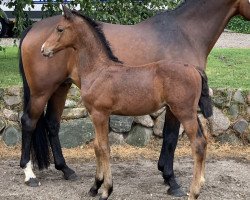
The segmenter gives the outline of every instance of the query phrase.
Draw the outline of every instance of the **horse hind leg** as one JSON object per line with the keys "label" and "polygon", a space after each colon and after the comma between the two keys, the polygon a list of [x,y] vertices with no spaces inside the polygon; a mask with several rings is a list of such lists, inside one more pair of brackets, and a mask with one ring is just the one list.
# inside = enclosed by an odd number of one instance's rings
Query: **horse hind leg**
{"label": "horse hind leg", "polygon": [[59,138],[59,132],[61,116],[63,111],[66,98],[68,91],[71,85],[71,83],[63,83],[53,94],[48,102],[45,118],[46,120],[46,126],[51,147],[54,159],[55,167],[57,170],[61,170],[63,172],[65,180],[76,180],[77,178],[75,171],[69,168],[66,163],[62,153],[61,146]]}
{"label": "horse hind leg", "polygon": [[24,169],[25,177],[25,182],[28,186],[35,187],[40,185],[40,183],[36,177],[33,171],[33,166],[31,160],[31,149],[34,148],[33,159],[35,158],[37,162],[39,169],[48,167],[49,163],[49,159],[48,148],[46,144],[46,138],[44,122],[43,117],[43,112],[46,102],[46,97],[42,96],[43,97],[34,97],[30,99],[30,105],[26,109],[21,119],[22,129],[22,147],[21,154],[20,167]]}
{"label": "horse hind leg", "polygon": [[201,124],[198,123],[197,118],[193,117],[192,119],[186,120],[182,122],[183,125],[186,132],[191,143],[192,154],[194,159],[194,168],[193,177],[190,189],[189,200],[193,200],[198,198],[202,184],[202,183],[204,176],[205,165],[206,151],[207,142],[202,131]]}
{"label": "horse hind leg", "polygon": [[174,174],[173,165],[174,159],[174,155],[178,140],[179,130],[180,126],[180,122],[178,120],[173,114],[167,106],[167,109],[165,117],[165,121],[163,131],[163,142],[160,157],[158,163],[158,169],[163,172],[163,174],[164,182],[169,185],[168,194],[177,197],[186,196],[186,194],[182,191],[181,187],[177,182]]}

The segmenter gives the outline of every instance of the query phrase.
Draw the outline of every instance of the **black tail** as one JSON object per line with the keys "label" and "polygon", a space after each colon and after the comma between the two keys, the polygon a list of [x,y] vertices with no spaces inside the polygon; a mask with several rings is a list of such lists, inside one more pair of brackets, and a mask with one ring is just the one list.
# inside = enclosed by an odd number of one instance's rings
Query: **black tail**
{"label": "black tail", "polygon": [[213,115],[212,102],[211,98],[210,98],[209,94],[208,79],[204,71],[202,71],[198,70],[201,76],[202,80],[202,89],[200,99],[198,104],[204,117],[207,119]]}
{"label": "black tail", "polygon": [[[37,123],[36,128],[33,133],[32,138],[32,142],[31,147],[32,145],[32,151],[31,151],[33,162],[37,164],[39,169],[49,168],[48,167],[50,163],[49,148],[48,143],[47,134],[44,116],[44,112],[39,119]],[[29,113],[30,107],[30,90],[24,71],[22,59],[21,48],[23,40],[31,28],[30,26],[28,29],[24,31],[21,37],[19,48],[19,68],[20,72],[23,82],[23,112],[25,113]]]}

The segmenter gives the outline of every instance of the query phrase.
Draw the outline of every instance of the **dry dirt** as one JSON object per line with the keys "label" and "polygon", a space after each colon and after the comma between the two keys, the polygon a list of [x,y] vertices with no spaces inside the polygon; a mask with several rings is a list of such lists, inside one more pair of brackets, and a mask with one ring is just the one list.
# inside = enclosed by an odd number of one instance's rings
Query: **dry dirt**
{"label": "dry dirt", "polygon": [[[30,188],[23,183],[24,176],[22,171],[19,167],[19,148],[8,148],[0,143],[0,168],[2,176],[0,176],[0,200],[18,200],[40,199],[57,200],[80,200],[98,199],[98,197],[94,198],[89,197],[87,193],[94,179],[95,166],[93,149],[91,145],[83,148],[64,150],[68,165],[76,171],[79,177],[76,181],[73,182],[64,180],[61,173],[54,169],[53,164],[48,170],[40,171],[36,170],[36,174],[42,184],[39,188]],[[187,197],[183,198],[173,198],[167,195],[167,191],[168,187],[164,185],[163,180],[160,173],[157,169],[157,160],[159,155],[160,141],[155,141],[145,148],[134,148],[129,146],[123,147],[112,147],[112,169],[114,184],[114,191],[109,200],[133,200],[150,199],[154,200],[167,199],[187,199]],[[245,200],[250,199],[250,146],[237,146],[221,145],[214,143],[209,146],[209,153],[206,170],[206,184],[202,190],[199,199],[212,200]],[[181,141],[176,153],[175,166],[174,164],[176,175],[185,191],[187,191],[192,177],[192,170],[193,162],[190,155],[190,150],[187,142]]]}

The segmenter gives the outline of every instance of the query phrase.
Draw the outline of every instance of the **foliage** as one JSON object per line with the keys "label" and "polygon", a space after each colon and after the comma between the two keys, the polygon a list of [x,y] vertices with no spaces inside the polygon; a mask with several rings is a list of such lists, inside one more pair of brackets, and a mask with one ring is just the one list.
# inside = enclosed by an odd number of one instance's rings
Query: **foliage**
{"label": "foliage", "polygon": [[[28,17],[26,12],[24,10],[25,7],[28,6],[33,6],[32,0],[21,0],[23,1],[17,0],[10,0],[6,3],[5,4],[10,8],[14,8],[13,15],[14,15],[16,19],[15,21],[14,32],[16,35],[20,35],[23,30],[29,25],[31,24],[31,22]],[[0,3],[2,3],[1,1]]]}
{"label": "foliage", "polygon": [[229,23],[227,27],[227,28],[236,32],[247,33],[249,33],[250,35],[250,22],[244,19],[242,18],[244,17],[238,16],[237,16],[233,18]]}

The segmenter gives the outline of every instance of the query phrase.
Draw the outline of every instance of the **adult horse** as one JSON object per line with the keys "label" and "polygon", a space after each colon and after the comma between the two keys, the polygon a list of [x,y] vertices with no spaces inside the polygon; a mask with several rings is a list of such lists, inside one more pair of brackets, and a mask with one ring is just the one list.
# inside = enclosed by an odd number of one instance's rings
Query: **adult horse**
{"label": "adult horse", "polygon": [[64,16],[58,23],[55,29],[42,46],[41,51],[44,56],[50,57],[48,61],[59,52],[66,48],[72,47],[75,51],[76,57],[76,66],[79,77],[73,80],[81,90],[81,97],[89,113],[94,125],[95,133],[94,147],[96,158],[96,172],[95,181],[89,192],[91,196],[96,196],[100,187],[103,185],[103,190],[100,200],[107,200],[113,190],[113,184],[110,163],[110,149],[108,137],[109,131],[108,123],[110,114],[129,115],[140,115],[149,114],[165,106],[169,108],[174,115],[183,125],[191,144],[191,147],[194,160],[194,170],[192,183],[190,189],[189,200],[193,200],[198,198],[201,186],[204,182],[206,146],[207,144],[202,127],[197,115],[198,102],[200,101],[207,106],[200,109],[205,113],[212,111],[212,105],[209,95],[201,98],[201,93],[208,93],[207,80],[206,75],[195,66],[174,61],[164,60],[141,66],[129,66],[120,62],[113,54],[108,44],[99,24],[76,11],[72,11],[63,6]]}
{"label": "adult horse", "polygon": [[[141,23],[131,26],[117,25],[102,23],[103,31],[111,45],[116,56],[122,61],[131,65],[140,65],[165,59],[172,60],[178,60],[184,63],[191,63],[205,70],[207,59],[209,53],[231,17],[239,14],[250,20],[250,5],[249,0],[186,0],[180,7],[173,11],[169,11],[163,12]],[[59,52],[49,61],[42,56],[40,52],[41,46],[54,29],[62,16],[56,16],[41,21],[35,24],[23,35],[20,46],[21,57],[20,58],[20,71],[22,72],[24,85],[24,113],[22,119],[22,152],[20,166],[24,169],[25,175],[25,182],[31,186],[38,186],[39,182],[32,170],[32,166],[30,160],[30,152],[33,146],[39,169],[46,168],[49,164],[49,159],[45,132],[48,136],[54,157],[55,167],[63,172],[66,179],[72,179],[76,177],[74,171],[67,166],[63,157],[58,136],[60,121],[67,93],[72,83],[71,80],[79,76],[75,70],[75,56],[73,48],[69,48]],[[164,138],[161,152],[158,164],[158,169],[163,172],[163,177],[165,181],[170,187],[168,193],[177,196],[184,195],[175,179],[173,168],[174,153],[178,138],[178,132],[180,123],[176,118],[171,111],[167,111],[165,119],[165,123],[163,132]],[[46,103],[47,105],[46,115],[43,113]]]}

